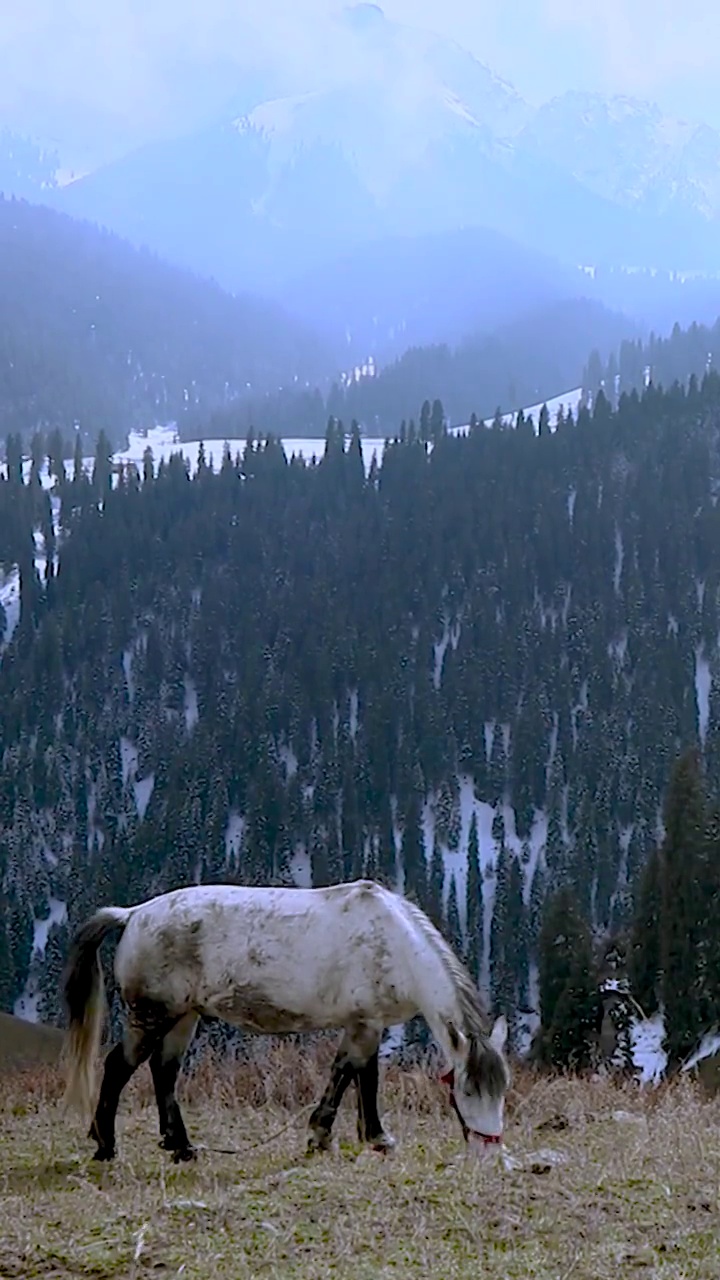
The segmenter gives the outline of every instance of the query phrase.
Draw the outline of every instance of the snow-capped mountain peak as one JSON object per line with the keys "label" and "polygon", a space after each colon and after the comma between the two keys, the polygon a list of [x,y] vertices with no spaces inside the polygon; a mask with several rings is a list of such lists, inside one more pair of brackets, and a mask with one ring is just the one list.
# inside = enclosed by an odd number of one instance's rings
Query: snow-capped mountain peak
{"label": "snow-capped mountain peak", "polygon": [[521,141],[544,159],[561,165],[583,184],[601,196],[629,207],[641,206],[653,213],[665,213],[682,208],[715,218],[720,212],[720,134],[706,126],[695,124],[666,115],[656,105],[625,96],[604,97],[598,94],[570,91],[543,105],[523,132]]}

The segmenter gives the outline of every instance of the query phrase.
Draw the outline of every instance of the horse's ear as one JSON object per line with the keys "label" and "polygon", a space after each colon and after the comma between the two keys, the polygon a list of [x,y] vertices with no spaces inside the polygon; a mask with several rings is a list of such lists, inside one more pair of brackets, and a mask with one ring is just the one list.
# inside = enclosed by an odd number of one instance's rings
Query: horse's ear
{"label": "horse's ear", "polygon": [[467,1039],[461,1030],[459,1030],[453,1022],[449,1021],[447,1024],[447,1030],[451,1048],[454,1054],[458,1056],[464,1056],[467,1051],[468,1045]]}
{"label": "horse's ear", "polygon": [[503,1052],[507,1044],[508,1032],[508,1028],[507,1021],[504,1015],[500,1015],[494,1024],[490,1037],[490,1042],[495,1049],[499,1052]]}

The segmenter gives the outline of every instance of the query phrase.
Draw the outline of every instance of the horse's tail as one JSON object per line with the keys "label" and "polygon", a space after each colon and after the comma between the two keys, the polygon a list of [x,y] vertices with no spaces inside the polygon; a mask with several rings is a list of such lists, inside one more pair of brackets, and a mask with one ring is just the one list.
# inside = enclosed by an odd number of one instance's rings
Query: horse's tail
{"label": "horse's tail", "polygon": [[132,909],[108,907],[98,911],[80,927],[73,938],[63,980],[63,994],[69,1021],[64,1051],[66,1082],[65,1103],[76,1106],[82,1113],[89,1113],[94,1102],[96,1083],[96,1062],[100,1046],[106,1005],[103,974],[98,951],[105,936],[115,929],[125,929]]}

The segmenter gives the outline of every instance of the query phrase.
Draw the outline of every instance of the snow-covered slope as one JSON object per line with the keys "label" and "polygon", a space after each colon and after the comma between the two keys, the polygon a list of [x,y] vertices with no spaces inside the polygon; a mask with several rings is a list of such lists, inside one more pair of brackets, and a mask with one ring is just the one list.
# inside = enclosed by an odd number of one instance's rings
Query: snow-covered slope
{"label": "snow-covered slope", "polygon": [[608,99],[597,94],[570,91],[543,105],[523,130],[520,142],[542,157],[566,170],[590,189],[613,202],[659,214],[688,210],[711,220],[720,214],[720,133],[703,124],[692,124],[664,115],[656,105],[620,95]]}
{"label": "snow-covered slope", "polygon": [[347,8],[340,21],[353,32],[354,63],[339,83],[325,89],[263,103],[233,123],[240,135],[254,131],[269,143],[268,167],[275,172],[288,163],[298,163],[317,146],[339,148],[350,161],[369,192],[383,203],[399,181],[398,160],[405,169],[418,165],[438,147],[469,141],[491,153],[498,150],[499,140],[515,134],[531,116],[531,110],[514,89],[458,45],[426,31],[387,20],[378,5],[362,4]]}

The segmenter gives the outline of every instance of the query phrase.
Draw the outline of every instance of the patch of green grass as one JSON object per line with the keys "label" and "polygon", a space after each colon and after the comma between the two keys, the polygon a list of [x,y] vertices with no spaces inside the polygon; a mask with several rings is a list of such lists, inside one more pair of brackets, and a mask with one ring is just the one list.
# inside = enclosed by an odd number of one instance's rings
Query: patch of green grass
{"label": "patch of green grass", "polygon": [[[44,1089],[7,1076],[0,1097],[0,1277],[31,1279],[178,1277],[188,1280],[255,1278],[369,1280],[393,1276],[464,1280],[615,1280],[619,1276],[647,1276],[657,1280],[716,1280],[720,1272],[720,1106],[683,1084],[649,1097],[634,1088],[566,1080],[520,1082],[508,1106],[507,1168],[495,1150],[479,1163],[467,1151],[439,1086],[390,1076],[384,1087],[389,1124],[400,1144],[392,1157],[377,1156],[357,1146],[352,1099],[340,1111],[334,1150],[305,1158],[305,1113],[293,1124],[289,1112],[238,1101],[226,1087],[191,1092],[184,1105],[192,1138],[208,1147],[235,1148],[234,1156],[201,1149],[196,1164],[175,1167],[157,1146],[157,1119],[143,1084],[124,1097],[118,1128],[118,1159],[110,1166],[93,1164],[83,1125],[62,1111],[56,1085]],[[560,1114],[567,1123],[559,1130],[551,1120]]]}

